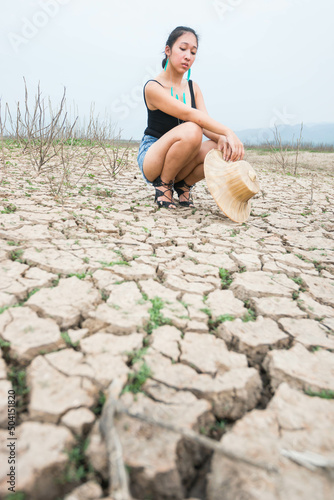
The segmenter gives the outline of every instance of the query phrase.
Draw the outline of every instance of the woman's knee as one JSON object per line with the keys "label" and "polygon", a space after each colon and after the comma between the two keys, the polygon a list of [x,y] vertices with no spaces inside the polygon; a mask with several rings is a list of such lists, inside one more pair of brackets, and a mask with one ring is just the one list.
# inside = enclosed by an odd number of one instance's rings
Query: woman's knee
{"label": "woman's knee", "polygon": [[193,145],[194,146],[201,145],[203,136],[203,130],[200,126],[193,122],[186,122],[181,126],[183,127],[182,134],[182,138]]}

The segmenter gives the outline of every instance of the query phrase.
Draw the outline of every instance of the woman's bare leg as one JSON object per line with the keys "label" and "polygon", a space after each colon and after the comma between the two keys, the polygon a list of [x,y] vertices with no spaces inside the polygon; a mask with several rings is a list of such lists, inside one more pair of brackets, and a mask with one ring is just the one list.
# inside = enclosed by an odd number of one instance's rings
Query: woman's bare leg
{"label": "woman's bare leg", "polygon": [[[165,134],[149,148],[144,160],[143,169],[145,175],[148,180],[152,182],[159,176],[163,182],[169,182],[175,179],[179,171],[183,169],[199,152],[202,144],[202,137],[203,135],[201,127],[192,122],[186,122],[174,128]],[[164,189],[166,196],[160,196],[157,201],[170,201],[172,195],[171,190]]]}
{"label": "woman's bare leg", "polygon": [[[196,156],[181,169],[178,173],[175,179],[176,182],[183,180],[188,184],[191,185],[203,179],[204,177],[204,168],[203,166],[205,157],[210,150],[217,148],[217,142],[209,140],[202,143],[199,151]],[[197,168],[201,165],[201,169]],[[196,174],[194,173],[196,169]]]}
{"label": "woman's bare leg", "polygon": [[[211,150],[217,148],[217,142],[209,140],[202,143],[200,150],[196,156],[186,165],[180,170],[175,179],[175,182],[180,182],[178,181],[184,180],[187,184],[191,186],[203,179],[204,179],[204,160],[207,153]],[[189,191],[184,187],[184,194],[178,197],[181,202],[185,201],[189,201]]]}

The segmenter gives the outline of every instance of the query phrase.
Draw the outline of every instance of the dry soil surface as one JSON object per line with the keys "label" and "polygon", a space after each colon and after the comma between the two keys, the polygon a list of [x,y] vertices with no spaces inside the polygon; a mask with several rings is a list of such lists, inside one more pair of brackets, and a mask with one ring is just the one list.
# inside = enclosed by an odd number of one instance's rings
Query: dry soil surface
{"label": "dry soil surface", "polygon": [[[1,169],[0,200],[0,326],[1,348],[0,367],[1,499],[8,494],[10,443],[16,452],[15,489],[33,500],[106,498],[109,490],[108,455],[105,436],[100,431],[101,410],[111,382],[119,381],[118,401],[127,409],[209,438],[254,463],[274,468],[272,472],[224,456],[177,433],[118,412],[113,421],[121,445],[132,497],[145,500],[181,500],[185,498],[216,500],[326,500],[334,497],[334,219],[333,215],[334,153],[301,153],[296,177],[282,170],[268,155],[248,150],[246,157],[258,174],[261,190],[252,200],[252,210],[248,222],[239,225],[225,217],[209,194],[204,180],[193,189],[196,208],[159,209],[154,203],[154,191],[144,183],[136,163],[136,149],[131,150],[129,166],[112,179],[97,160],[84,172],[79,163],[63,178],[62,191],[52,168],[37,175],[26,156],[14,149]],[[15,430],[8,431],[9,405],[14,389],[16,396],[17,423]]]}

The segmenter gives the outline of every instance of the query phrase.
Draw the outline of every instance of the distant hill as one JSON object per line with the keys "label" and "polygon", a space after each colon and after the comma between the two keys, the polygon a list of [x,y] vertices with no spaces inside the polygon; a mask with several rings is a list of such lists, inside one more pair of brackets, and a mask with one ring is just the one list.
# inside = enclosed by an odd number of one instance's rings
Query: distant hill
{"label": "distant hill", "polygon": [[[302,134],[302,143],[312,143],[314,146],[323,144],[326,145],[334,145],[334,123],[321,123],[317,124],[304,124]],[[267,139],[270,142],[274,142],[274,127],[269,129],[269,128],[249,129],[236,131],[236,133],[242,142],[246,145],[258,145],[266,143]],[[293,139],[295,144],[298,138],[299,138],[301,125],[297,124],[298,125],[278,125],[277,128],[280,134],[283,143],[290,143]]]}

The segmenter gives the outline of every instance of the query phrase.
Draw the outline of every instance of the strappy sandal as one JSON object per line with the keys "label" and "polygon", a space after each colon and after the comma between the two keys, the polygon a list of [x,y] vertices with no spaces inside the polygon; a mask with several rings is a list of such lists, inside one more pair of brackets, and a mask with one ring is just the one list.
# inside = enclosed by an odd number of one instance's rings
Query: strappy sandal
{"label": "strappy sandal", "polygon": [[189,190],[189,199],[186,201],[179,201],[180,206],[191,207],[195,207],[193,200],[191,196],[191,189],[194,187],[189,185],[183,180],[180,181],[174,184],[174,189],[177,193],[179,198],[185,193]]}
{"label": "strappy sandal", "polygon": [[[160,176],[159,175],[152,183],[155,188],[155,199],[154,201],[161,207],[172,208],[172,207],[176,208],[175,202],[174,202],[173,198],[168,196],[165,192],[170,191],[173,197],[173,180],[168,183],[162,181]],[[170,200],[171,201],[165,201],[159,200],[157,199],[162,196],[164,196]],[[159,187],[163,187],[168,188],[163,191],[157,188]]]}

